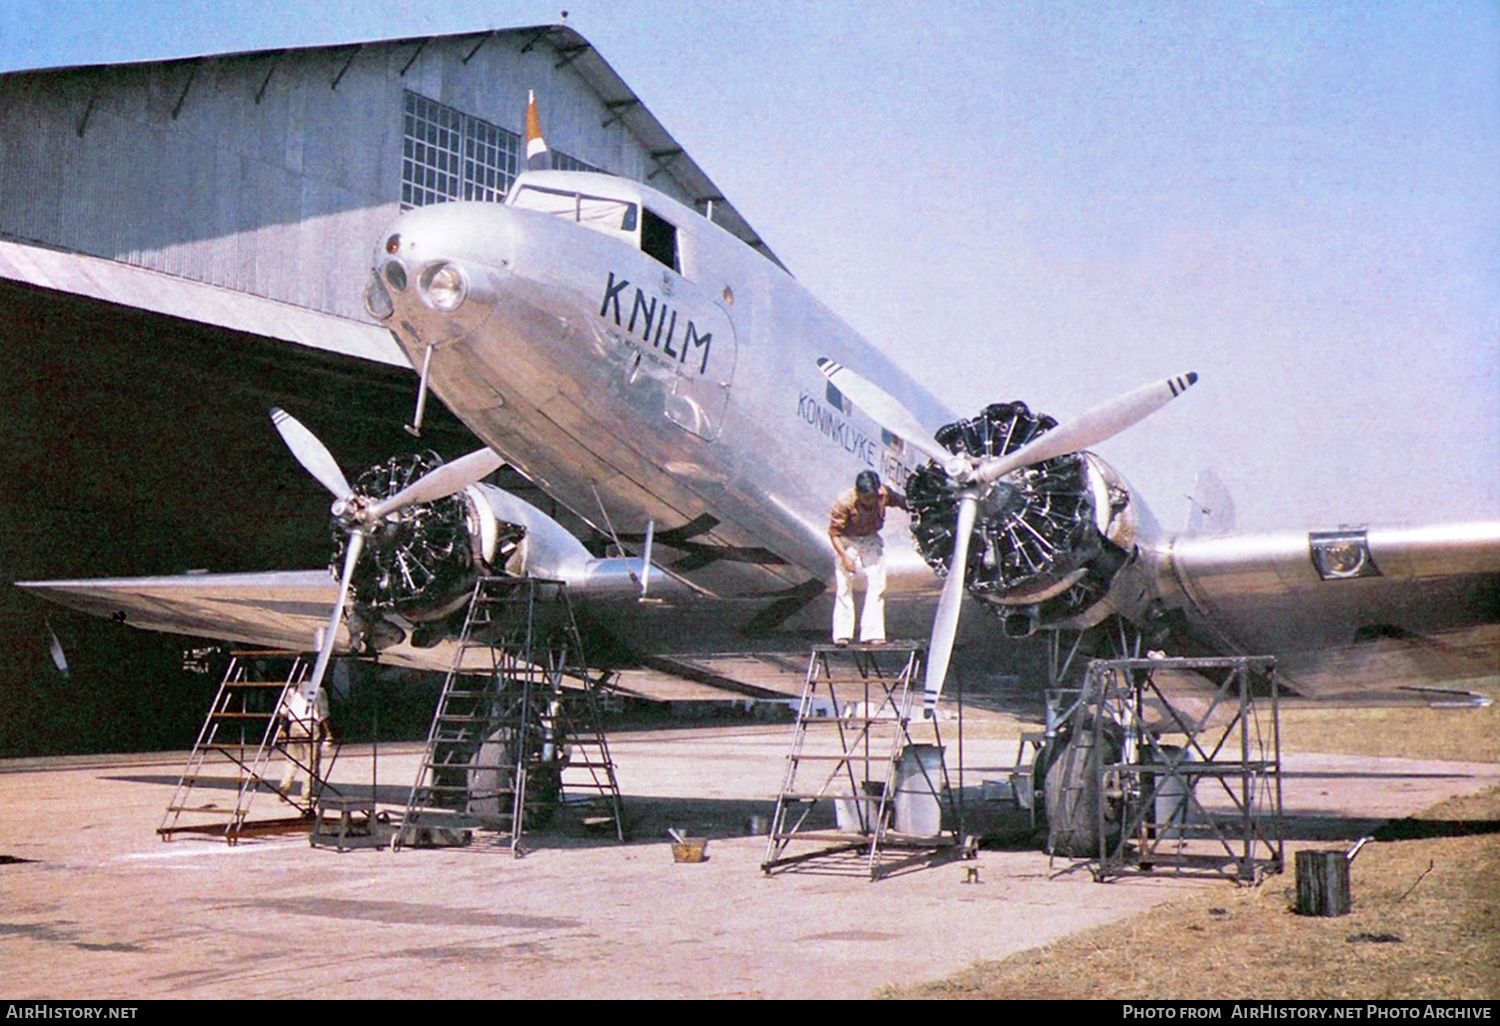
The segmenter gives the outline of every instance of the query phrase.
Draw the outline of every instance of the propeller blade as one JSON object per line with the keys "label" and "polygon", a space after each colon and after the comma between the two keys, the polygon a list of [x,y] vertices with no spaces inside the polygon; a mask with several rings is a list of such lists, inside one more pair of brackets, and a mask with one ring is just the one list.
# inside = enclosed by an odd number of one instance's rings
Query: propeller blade
{"label": "propeller blade", "polygon": [[[872,382],[845,366],[825,357],[820,357],[817,362],[821,372],[847,398],[888,431],[901,438],[924,455],[946,467],[955,462],[955,456],[935,440],[927,429],[899,401]],[[955,468],[949,467],[949,473],[956,472]]]}
{"label": "propeller blade", "polygon": [[1087,448],[1120,433],[1182,394],[1199,379],[1194,371],[1185,375],[1154,382],[1095,407],[1071,422],[1057,426],[1040,437],[1009,454],[986,461],[975,470],[972,480],[979,483],[991,482],[1019,468]]}
{"label": "propeller blade", "polygon": [[357,530],[350,533],[338,596],[324,634],[323,643],[319,651],[311,678],[302,687],[303,694],[310,702],[314,700],[319,690],[330,661],[349,592],[353,573],[363,548],[365,535]]}
{"label": "propeller blade", "polygon": [[953,553],[935,616],[928,651],[924,688],[924,709],[930,713],[935,707],[947,674],[961,609],[969,546],[977,514],[978,498],[972,492],[960,496]]}
{"label": "propeller blade", "polygon": [[372,506],[365,515],[371,522],[408,506],[437,500],[459,492],[503,466],[504,460],[489,448],[483,448],[438,467],[402,490]]}
{"label": "propeller blade", "polygon": [[313,433],[293,417],[280,408],[273,408],[270,415],[274,425],[292,454],[306,470],[338,499],[348,498],[353,491],[331,453]]}

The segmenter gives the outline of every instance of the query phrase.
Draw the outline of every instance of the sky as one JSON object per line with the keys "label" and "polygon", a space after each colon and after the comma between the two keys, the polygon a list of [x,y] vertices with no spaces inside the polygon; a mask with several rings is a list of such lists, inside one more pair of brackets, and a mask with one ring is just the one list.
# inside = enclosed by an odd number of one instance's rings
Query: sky
{"label": "sky", "polygon": [[0,71],[507,28],[566,20],[592,43],[808,288],[962,416],[1013,398],[1064,419],[1146,381],[1195,370],[1200,385],[1154,418],[1097,447],[1169,528],[1185,522],[1198,470],[1211,467],[1231,493],[1240,530],[1500,518],[1500,5],[1490,0],[1370,2],[861,2],[435,2],[8,0],[0,6]]}

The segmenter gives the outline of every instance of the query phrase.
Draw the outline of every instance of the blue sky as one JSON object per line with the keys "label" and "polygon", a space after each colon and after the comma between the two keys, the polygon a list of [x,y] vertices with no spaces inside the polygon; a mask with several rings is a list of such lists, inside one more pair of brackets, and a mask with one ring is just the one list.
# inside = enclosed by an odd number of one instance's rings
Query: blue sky
{"label": "blue sky", "polygon": [[561,9],[644,100],[807,286],[962,414],[1014,397],[1063,417],[1143,381],[1194,368],[1204,376],[1198,389],[1151,421],[1100,447],[1169,526],[1182,522],[1197,469],[1211,464],[1233,492],[1242,528],[1405,522],[1500,516],[1500,6],[1489,0],[1436,3],[1040,3],[386,2],[7,2],[0,6],[0,71],[509,27],[555,21]]}

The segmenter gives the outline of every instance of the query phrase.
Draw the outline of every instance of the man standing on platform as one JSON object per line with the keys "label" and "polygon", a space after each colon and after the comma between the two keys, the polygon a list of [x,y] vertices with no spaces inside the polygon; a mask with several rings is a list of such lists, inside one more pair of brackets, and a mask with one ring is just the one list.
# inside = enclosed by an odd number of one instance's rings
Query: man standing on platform
{"label": "man standing on platform", "polygon": [[875,472],[867,470],[857,474],[854,488],[844,493],[831,510],[829,536],[836,553],[836,599],[833,616],[833,641],[840,646],[848,645],[854,638],[855,616],[853,590],[854,577],[861,575],[865,578],[866,594],[860,619],[860,642],[881,645],[885,640],[884,596],[886,581],[881,532],[887,506],[908,509],[904,497],[885,488]]}

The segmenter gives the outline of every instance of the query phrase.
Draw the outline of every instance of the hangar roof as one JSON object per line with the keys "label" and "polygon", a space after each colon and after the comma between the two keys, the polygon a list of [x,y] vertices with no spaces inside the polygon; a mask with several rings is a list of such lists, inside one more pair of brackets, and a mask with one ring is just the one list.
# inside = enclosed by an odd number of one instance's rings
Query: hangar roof
{"label": "hangar roof", "polygon": [[[542,45],[551,48],[558,58],[556,67],[572,66],[614,117],[639,139],[657,166],[646,178],[665,174],[683,188],[701,211],[711,201],[713,221],[785,269],[781,262],[702,169],[665,128],[611,66],[581,34],[563,23],[537,26],[444,35],[417,36],[315,46],[198,55],[191,57],[79,66],[75,68],[187,63],[212,57],[238,57],[348,50],[350,60],[364,48],[413,45],[412,62],[430,41],[472,39],[474,44],[464,61],[472,57],[493,37],[510,36],[524,39],[523,52]],[[19,71],[7,75],[25,75],[33,72]]]}

